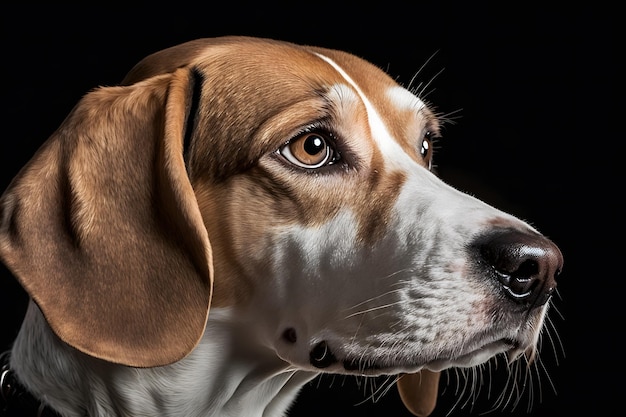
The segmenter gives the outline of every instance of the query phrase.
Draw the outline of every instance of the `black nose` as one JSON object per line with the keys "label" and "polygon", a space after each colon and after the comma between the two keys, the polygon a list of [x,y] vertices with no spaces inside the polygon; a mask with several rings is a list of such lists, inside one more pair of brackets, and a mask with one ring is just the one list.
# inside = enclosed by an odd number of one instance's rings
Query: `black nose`
{"label": "black nose", "polygon": [[483,235],[476,239],[475,244],[479,252],[479,262],[488,266],[493,272],[507,296],[516,302],[536,306],[544,305],[556,289],[556,278],[560,273],[563,266],[563,256],[558,247],[551,241],[542,235],[532,232],[525,232],[509,229],[502,229]]}

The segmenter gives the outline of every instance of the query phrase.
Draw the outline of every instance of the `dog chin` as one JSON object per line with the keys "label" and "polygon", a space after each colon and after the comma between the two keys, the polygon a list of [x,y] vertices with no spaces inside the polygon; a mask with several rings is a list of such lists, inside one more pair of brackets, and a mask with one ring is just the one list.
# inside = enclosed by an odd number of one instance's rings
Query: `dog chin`
{"label": "dog chin", "polygon": [[480,348],[457,357],[432,361],[427,363],[424,368],[435,372],[444,370],[452,367],[469,368],[482,364],[499,354],[506,354],[510,363],[521,356],[525,349],[520,347],[519,342],[508,339],[502,339],[485,345]]}

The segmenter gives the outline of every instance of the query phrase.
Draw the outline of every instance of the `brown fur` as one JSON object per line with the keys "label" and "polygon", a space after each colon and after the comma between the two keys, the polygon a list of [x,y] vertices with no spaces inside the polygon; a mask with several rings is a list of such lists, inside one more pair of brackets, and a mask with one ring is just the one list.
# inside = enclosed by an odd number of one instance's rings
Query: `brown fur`
{"label": "brown fur", "polygon": [[[396,84],[383,71],[360,59],[341,52],[297,46],[280,42],[235,37],[195,41],[149,56],[130,71],[120,87],[104,87],[87,94],[6,191],[1,204],[0,255],[39,306],[54,331],[64,342],[96,358],[140,368],[170,364],[189,354],[203,334],[210,305],[226,306],[244,302],[254,287],[241,260],[254,255],[256,246],[268,244],[274,219],[309,226],[322,225],[342,208],[350,208],[358,217],[358,239],[367,244],[375,243],[384,233],[393,204],[406,177],[385,167],[369,128],[366,111],[356,91],[341,96],[335,85],[347,86],[342,76],[315,53],[330,57],[346,70],[378,109],[390,109],[385,91]],[[302,131],[305,120],[322,121],[342,135],[350,157],[340,161],[342,169],[329,174],[297,172],[308,177],[301,187],[293,187],[292,173],[273,152]],[[438,129],[432,113],[425,108],[396,112],[382,111],[381,116],[402,148],[424,167],[429,163],[418,154],[419,137],[426,128]],[[188,135],[191,139],[187,165],[183,159],[183,140]],[[200,92],[197,110],[192,106],[194,91]],[[288,66],[276,65],[277,57]]]}

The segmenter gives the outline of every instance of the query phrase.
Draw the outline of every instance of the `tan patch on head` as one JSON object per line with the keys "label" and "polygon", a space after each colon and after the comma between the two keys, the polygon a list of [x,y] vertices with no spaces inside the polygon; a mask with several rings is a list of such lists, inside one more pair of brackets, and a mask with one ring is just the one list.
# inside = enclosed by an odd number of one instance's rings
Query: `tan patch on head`
{"label": "tan patch on head", "polygon": [[194,134],[190,164],[193,175],[199,175],[211,179],[222,179],[252,167],[265,154],[275,149],[305,124],[319,119],[325,115],[325,102],[319,97],[328,87],[339,80],[338,75],[304,49],[279,43],[269,43],[260,47],[254,43],[231,44],[217,55],[206,56],[194,64],[202,69],[203,85],[197,124],[198,128]]}
{"label": "tan patch on head", "polygon": [[397,197],[406,178],[405,174],[399,171],[395,171],[381,177],[381,174],[377,172],[371,172],[370,192],[361,195],[362,199],[355,209],[360,219],[358,236],[364,243],[372,243],[378,240],[384,236],[388,230],[391,213],[391,209]]}
{"label": "tan patch on head", "polygon": [[[427,117],[406,102],[394,103],[387,93],[391,88],[398,88],[397,84],[380,69],[352,55],[318,48],[307,49],[277,42],[266,44],[261,48],[254,41],[220,47],[193,63],[203,74],[202,92],[189,160],[190,175],[215,254],[216,279],[213,306],[228,305],[246,300],[254,286],[253,278],[264,265],[263,255],[272,244],[278,230],[289,225],[316,227],[325,224],[342,210],[349,210],[357,220],[359,245],[372,245],[388,232],[394,204],[406,179],[406,172],[389,167],[373,136],[366,106],[356,89],[335,68],[311,51],[329,56],[355,80],[376,108],[393,137],[410,158],[423,164],[416,152],[417,143]],[[312,170],[296,168],[276,152],[282,145],[311,126],[315,129],[330,130],[337,138],[337,148],[342,158],[334,165]],[[237,277],[238,283],[230,282],[224,277]]]}

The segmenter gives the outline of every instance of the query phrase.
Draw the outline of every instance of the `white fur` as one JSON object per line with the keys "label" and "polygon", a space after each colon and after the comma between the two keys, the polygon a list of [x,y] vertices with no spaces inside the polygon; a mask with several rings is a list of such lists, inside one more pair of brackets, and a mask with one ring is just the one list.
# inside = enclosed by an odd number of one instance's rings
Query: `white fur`
{"label": "white fur", "polygon": [[339,72],[345,80],[358,94],[366,109],[371,133],[379,148],[385,157],[385,163],[388,167],[405,169],[409,166],[411,161],[407,154],[402,149],[396,140],[393,139],[383,121],[375,108],[367,97],[360,88],[348,74],[336,63],[331,59],[325,56],[317,54]]}
{"label": "white fur", "polygon": [[189,417],[212,416],[240,416],[261,417],[282,416],[302,385],[314,377],[315,373],[298,370],[276,357],[271,351],[254,344],[244,329],[237,330],[238,324],[233,318],[233,312],[227,309],[212,309],[205,336],[194,351],[180,362],[164,367],[143,369],[120,366],[91,358],[63,344],[51,331],[36,304],[30,303],[22,329],[15,343],[12,356],[12,368],[20,375],[31,392],[42,398],[63,415],[68,417],[101,416],[185,416]]}
{"label": "white fur", "polygon": [[400,86],[396,86],[388,89],[387,94],[389,98],[399,110],[410,110],[416,113],[425,108],[426,106],[424,102],[420,98],[416,96],[406,89]]}

